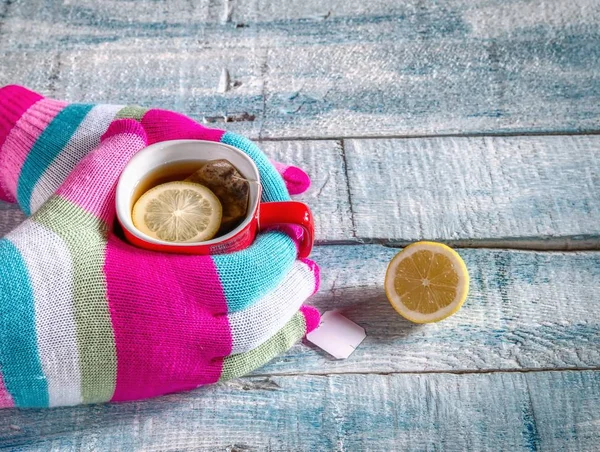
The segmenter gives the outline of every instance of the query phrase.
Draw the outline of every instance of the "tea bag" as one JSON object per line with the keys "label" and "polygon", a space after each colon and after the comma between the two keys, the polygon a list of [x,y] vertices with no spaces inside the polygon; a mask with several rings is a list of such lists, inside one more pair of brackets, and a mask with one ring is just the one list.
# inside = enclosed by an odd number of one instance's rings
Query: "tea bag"
{"label": "tea bag", "polygon": [[218,197],[222,205],[222,222],[217,236],[221,236],[230,232],[238,226],[246,216],[248,208],[250,187],[249,183],[229,161],[224,159],[208,161],[198,170],[185,180],[191,182],[198,183],[207,187]]}

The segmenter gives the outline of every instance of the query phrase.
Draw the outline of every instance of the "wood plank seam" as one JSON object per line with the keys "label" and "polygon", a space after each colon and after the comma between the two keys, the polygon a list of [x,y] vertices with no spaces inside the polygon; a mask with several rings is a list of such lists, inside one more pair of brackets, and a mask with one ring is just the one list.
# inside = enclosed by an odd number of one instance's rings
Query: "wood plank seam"
{"label": "wood plank seam", "polygon": [[48,82],[49,96],[52,97],[56,91],[57,87],[55,82],[59,81],[62,68],[62,52],[57,51],[53,59],[54,63],[51,68],[50,72],[48,75]]}
{"label": "wood plank seam", "polygon": [[593,136],[600,135],[600,129],[596,130],[566,132],[564,131],[552,131],[542,132],[536,131],[528,132],[524,131],[510,132],[503,131],[495,132],[484,132],[478,133],[474,132],[464,133],[450,133],[406,134],[355,135],[331,136],[333,137],[323,136],[284,136],[280,137],[276,136],[265,136],[254,137],[257,141],[264,142],[297,141],[330,141],[353,140],[373,140],[396,139],[412,139],[435,138],[474,138],[493,137],[498,138],[505,137],[516,138],[520,137],[569,136]]}
{"label": "wood plank seam", "polygon": [[[446,244],[453,248],[508,250],[513,250],[549,252],[557,251],[566,252],[589,251],[600,251],[600,233],[599,235],[579,236],[543,237],[509,237],[497,239],[483,239],[453,240],[431,237],[426,239]],[[354,238],[345,240],[315,240],[315,246],[355,245],[359,244],[372,245],[379,245],[389,248],[404,248],[416,241],[356,236]]]}
{"label": "wood plank seam", "polygon": [[278,372],[261,373],[258,371],[238,379],[244,379],[278,377],[299,377],[310,376],[328,377],[344,375],[378,375],[382,376],[399,375],[426,375],[433,374],[468,375],[491,374],[502,374],[500,373],[513,374],[546,373],[551,372],[579,372],[583,371],[600,372],[600,367],[597,366],[589,367],[576,366],[578,367],[547,367],[524,369],[497,368],[491,369],[464,369],[466,370],[454,369],[435,370],[395,371],[384,372],[378,371],[346,371],[342,370],[338,372],[316,372],[312,371],[304,373],[294,372],[290,373]]}
{"label": "wood plank seam", "polygon": [[10,9],[13,4],[15,0],[9,0],[5,2],[4,3],[4,7],[0,13],[0,37],[2,37],[3,33],[4,26],[5,20],[8,17]]}
{"label": "wood plank seam", "polygon": [[528,443],[527,446],[532,451],[536,451],[540,450],[540,436],[537,424],[534,405],[533,403],[531,386],[528,378],[524,378],[528,405],[523,409],[524,423],[524,429],[523,434]]}
{"label": "wood plank seam", "polygon": [[264,125],[267,120],[267,110],[266,106],[267,102],[266,100],[267,86],[267,74],[268,68],[269,50],[268,46],[264,51],[264,60],[260,66],[262,86],[261,92],[262,98],[262,119],[259,127],[258,134],[258,141],[262,137]]}
{"label": "wood plank seam", "polygon": [[345,140],[339,140],[341,148],[344,173],[344,176],[347,189],[348,203],[349,204],[352,233],[353,237],[357,239],[355,217],[351,191],[349,175],[348,174],[348,168],[346,152],[346,147]]}

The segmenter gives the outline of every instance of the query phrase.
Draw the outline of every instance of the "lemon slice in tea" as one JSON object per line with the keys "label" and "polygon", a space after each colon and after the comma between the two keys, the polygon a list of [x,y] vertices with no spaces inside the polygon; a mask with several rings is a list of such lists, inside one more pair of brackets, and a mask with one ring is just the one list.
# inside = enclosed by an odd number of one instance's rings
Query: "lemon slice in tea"
{"label": "lemon slice in tea", "polygon": [[134,225],[137,229],[151,237],[170,242],[199,242],[209,240],[214,237],[220,227],[222,215],[222,207],[220,202],[213,192],[203,185],[189,182],[169,182],[157,186],[143,194],[135,204],[133,209],[132,218]]}
{"label": "lemon slice in tea", "polygon": [[388,267],[385,280],[385,288],[388,299],[396,311],[405,318],[416,323],[426,323],[437,322],[454,314],[460,309],[466,298],[469,287],[469,275],[463,260],[455,251],[443,244],[431,242],[417,242],[405,248],[393,258]]}

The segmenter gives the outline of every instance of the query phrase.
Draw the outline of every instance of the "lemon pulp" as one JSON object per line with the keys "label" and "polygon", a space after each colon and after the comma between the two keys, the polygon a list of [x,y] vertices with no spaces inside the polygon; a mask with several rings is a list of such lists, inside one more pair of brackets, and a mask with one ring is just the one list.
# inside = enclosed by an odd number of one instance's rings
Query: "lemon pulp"
{"label": "lemon pulp", "polygon": [[469,286],[469,275],[463,260],[455,251],[445,245],[432,242],[417,242],[407,247],[393,258],[388,267],[385,283],[386,294],[390,302],[397,312],[407,319],[417,323],[427,323],[439,321],[457,312],[465,301]]}
{"label": "lemon pulp", "polygon": [[203,185],[189,182],[169,182],[155,187],[143,194],[135,204],[133,209],[132,218],[135,227],[143,233],[156,239],[171,242],[199,242],[209,240],[214,237],[220,227],[222,215],[222,207],[220,202],[213,192]]}

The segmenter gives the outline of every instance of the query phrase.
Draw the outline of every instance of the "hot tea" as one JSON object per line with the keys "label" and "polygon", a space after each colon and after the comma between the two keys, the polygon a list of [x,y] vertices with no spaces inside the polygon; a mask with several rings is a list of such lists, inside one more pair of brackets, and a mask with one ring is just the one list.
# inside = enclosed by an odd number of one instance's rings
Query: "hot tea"
{"label": "hot tea", "polygon": [[144,176],[138,183],[135,188],[132,199],[132,205],[136,203],[143,194],[159,185],[169,182],[182,181],[203,167],[206,161],[194,160],[186,160],[167,163],[154,169]]}
{"label": "hot tea", "polygon": [[242,223],[247,215],[249,200],[249,183],[227,159],[208,161],[195,160],[172,162],[158,167],[146,175],[136,186],[132,201],[134,205],[132,216],[135,226],[148,235],[170,242],[199,242],[225,235],[232,231]]}

